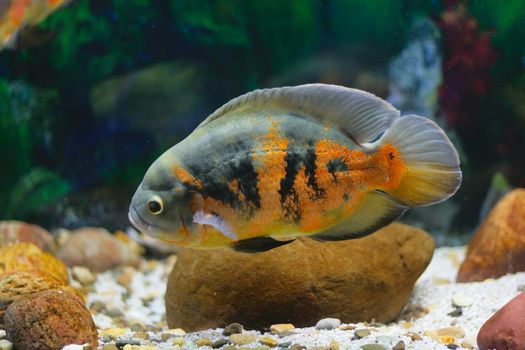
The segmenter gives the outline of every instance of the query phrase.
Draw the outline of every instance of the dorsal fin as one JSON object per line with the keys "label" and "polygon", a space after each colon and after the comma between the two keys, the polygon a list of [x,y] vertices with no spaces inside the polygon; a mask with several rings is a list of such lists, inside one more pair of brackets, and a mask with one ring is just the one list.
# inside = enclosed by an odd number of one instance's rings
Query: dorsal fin
{"label": "dorsal fin", "polygon": [[335,85],[319,84],[308,84],[296,86],[257,90],[240,96],[230,101],[218,109],[201,123],[197,129],[205,126],[214,120],[236,114],[250,112],[272,112],[284,112],[296,115],[314,118],[333,126],[337,126],[355,142],[359,144],[373,141],[388,128],[395,118],[399,116],[400,112],[387,102],[376,96],[367,92]]}

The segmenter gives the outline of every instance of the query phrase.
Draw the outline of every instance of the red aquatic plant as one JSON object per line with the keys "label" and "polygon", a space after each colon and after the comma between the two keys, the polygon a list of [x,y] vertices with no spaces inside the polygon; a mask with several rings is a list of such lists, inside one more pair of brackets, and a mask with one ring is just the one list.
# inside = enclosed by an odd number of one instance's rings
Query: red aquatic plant
{"label": "red aquatic plant", "polygon": [[475,123],[480,111],[481,104],[490,87],[491,77],[489,69],[497,60],[498,55],[491,46],[490,40],[492,33],[480,30],[477,20],[468,13],[467,1],[444,1],[444,9],[438,22],[442,33],[444,54],[443,63],[443,82],[439,92],[439,100],[441,111],[444,115],[449,126],[455,128],[460,134]]}

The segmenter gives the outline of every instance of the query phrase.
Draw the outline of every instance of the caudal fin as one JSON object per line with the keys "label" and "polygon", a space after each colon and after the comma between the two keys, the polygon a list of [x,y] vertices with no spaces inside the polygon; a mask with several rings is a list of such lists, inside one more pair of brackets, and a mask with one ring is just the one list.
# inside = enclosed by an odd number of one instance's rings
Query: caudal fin
{"label": "caudal fin", "polygon": [[390,144],[396,147],[406,167],[399,185],[396,189],[386,191],[391,195],[408,206],[423,206],[441,202],[453,195],[460,186],[462,175],[457,151],[444,132],[439,126],[427,118],[414,115],[408,115],[396,119],[379,141],[379,145]]}

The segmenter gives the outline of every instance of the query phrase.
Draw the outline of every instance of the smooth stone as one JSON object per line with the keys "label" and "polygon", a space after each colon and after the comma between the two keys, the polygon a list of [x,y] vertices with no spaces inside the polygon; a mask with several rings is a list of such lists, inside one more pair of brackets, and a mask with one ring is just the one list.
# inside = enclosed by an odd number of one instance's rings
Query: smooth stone
{"label": "smooth stone", "polygon": [[392,349],[393,350],[405,350],[405,345],[404,341],[400,340],[402,341],[398,341]]}
{"label": "smooth stone", "polygon": [[525,241],[522,236],[525,231],[525,189],[520,188],[512,191],[506,195],[499,201],[476,231],[468,246],[466,257],[459,269],[457,276],[457,282],[469,282],[482,281],[488,278],[497,278],[510,273],[525,271]]}
{"label": "smooth stone", "polygon": [[307,348],[305,346],[298,344],[295,343],[290,346],[289,350],[306,350]]}
{"label": "smooth stone", "polygon": [[382,343],[387,345],[391,345],[398,341],[398,339],[390,336],[379,335],[381,336],[377,336],[376,339],[379,343]]}
{"label": "smooth stone", "polygon": [[295,328],[296,327],[292,324],[274,324],[270,326],[270,331],[274,334],[280,335],[287,332],[293,331]]}
{"label": "smooth stone", "polygon": [[486,321],[480,329],[477,338],[477,344],[481,350],[498,349],[525,349],[525,292],[522,292],[506,304]]}
{"label": "smooth stone", "polygon": [[437,334],[440,336],[449,336],[460,339],[465,337],[465,333],[463,329],[459,327],[455,327],[451,326],[452,327],[446,327],[436,330]]}
{"label": "smooth stone", "polygon": [[332,340],[329,345],[329,350],[339,350],[340,348],[340,344],[336,340]]}
{"label": "smooth stone", "polygon": [[292,342],[290,341],[287,341],[283,342],[278,343],[277,347],[278,346],[280,348],[290,347],[292,344]]}
{"label": "smooth stone", "polygon": [[0,350],[12,350],[13,348],[13,343],[6,339],[0,339]]}
{"label": "smooth stone", "polygon": [[199,346],[200,347],[205,346],[209,346],[210,348],[213,344],[213,342],[208,338],[201,338],[194,341],[195,345]]}
{"label": "smooth stone", "polygon": [[378,344],[365,344],[360,347],[360,349],[365,350],[387,350],[387,349],[384,345]]}
{"label": "smooth stone", "polygon": [[212,348],[214,348],[215,349],[223,347],[225,345],[229,344],[229,343],[228,339],[222,338],[223,339],[219,339],[214,342],[213,341]]}
{"label": "smooth stone", "polygon": [[317,329],[322,329],[329,330],[334,329],[340,326],[341,325],[341,321],[339,319],[335,318],[325,318],[318,321],[315,327]]}
{"label": "smooth stone", "polygon": [[250,329],[264,329],[267,325],[289,321],[300,327],[309,327],[327,314],[348,323],[355,323],[374,319],[384,324],[397,318],[410,296],[415,282],[431,260],[435,244],[430,235],[420,229],[397,223],[393,223],[369,236],[354,240],[321,243],[307,238],[302,238],[284,246],[256,254],[239,253],[233,250],[183,250],[179,255],[169,279],[165,298],[168,327],[181,327],[190,331],[222,327],[226,324],[237,321]]}
{"label": "smooth stone", "polygon": [[223,335],[228,336],[232,335],[233,334],[238,334],[243,332],[243,326],[239,323],[231,323],[224,328]]}
{"label": "smooth stone", "polygon": [[119,348],[114,344],[106,344],[102,346],[102,350],[119,350]]}
{"label": "smooth stone", "polygon": [[181,337],[176,337],[171,340],[172,345],[177,346],[178,346],[182,347],[185,343],[185,339]]}
{"label": "smooth stone", "polygon": [[136,267],[140,264],[140,257],[131,247],[120,240],[103,228],[85,227],[71,232],[70,236],[59,250],[56,256],[60,259],[68,266],[83,266],[94,272],[102,272],[115,267],[124,265],[128,265]]}
{"label": "smooth stone", "polygon": [[369,336],[371,334],[370,330],[366,329],[357,329],[359,330],[355,330],[354,334],[355,336],[356,337],[360,339]]}
{"label": "smooth stone", "polygon": [[255,335],[249,334],[232,334],[229,338],[232,343],[238,345],[246,345],[254,342],[258,339]]}
{"label": "smooth stone", "polygon": [[463,294],[454,294],[452,298],[452,304],[456,307],[467,307],[471,305],[472,305],[473,301],[471,298]]}
{"label": "smooth stone", "polygon": [[91,272],[90,270],[85,267],[81,266],[74,266],[71,268],[72,276],[76,281],[77,281],[83,285],[91,284],[91,283],[95,282],[96,278]]}
{"label": "smooth stone", "polygon": [[54,252],[56,248],[52,234],[46,230],[39,226],[20,221],[10,220],[0,221],[0,247],[19,242],[29,242],[34,244],[41,249],[50,252]]}
{"label": "smooth stone", "polygon": [[274,347],[278,345],[278,341],[274,338],[269,336],[262,336],[258,341],[262,344],[270,347]]}

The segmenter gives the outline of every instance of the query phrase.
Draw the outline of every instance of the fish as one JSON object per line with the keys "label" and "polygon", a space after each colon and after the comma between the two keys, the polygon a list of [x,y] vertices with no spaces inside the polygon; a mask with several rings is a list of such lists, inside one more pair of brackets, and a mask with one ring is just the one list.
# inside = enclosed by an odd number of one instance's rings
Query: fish
{"label": "fish", "polygon": [[320,241],[335,241],[359,238],[372,233],[400,217],[411,207],[426,206],[446,200],[456,192],[461,183],[462,175],[458,153],[446,134],[437,124],[425,117],[414,115],[405,115],[384,100],[368,92],[336,85],[309,84],[256,90],[233,99],[206,118],[190,135],[161,155],[150,167],[132,198],[128,218],[137,229],[160,240],[184,247],[208,249],[229,247],[241,252],[257,253],[285,245],[300,237],[307,237]]}
{"label": "fish", "polygon": [[[59,8],[67,4],[73,0],[0,0],[0,50],[7,48],[14,49],[17,44],[17,39],[22,30],[28,26],[33,26],[42,21]],[[41,32],[36,34],[40,37],[43,36]],[[46,34],[44,37],[49,37]]]}

